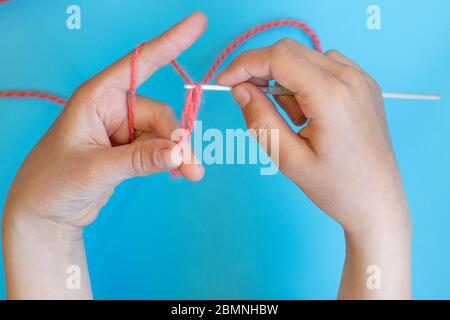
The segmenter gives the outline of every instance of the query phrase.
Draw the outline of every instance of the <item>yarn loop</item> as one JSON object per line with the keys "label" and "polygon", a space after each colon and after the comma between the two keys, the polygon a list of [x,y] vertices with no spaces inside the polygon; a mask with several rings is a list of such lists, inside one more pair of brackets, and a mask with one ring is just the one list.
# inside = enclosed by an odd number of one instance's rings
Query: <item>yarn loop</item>
{"label": "yarn loop", "polygon": [[[269,22],[253,28],[248,31],[236,39],[224,50],[211,67],[200,84],[193,81],[179,64],[176,60],[172,61],[172,65],[186,83],[195,86],[188,90],[184,107],[181,119],[180,128],[185,129],[190,134],[194,127],[202,100],[203,91],[201,85],[209,83],[220,66],[231,53],[242,44],[257,34],[273,28],[290,26],[295,27],[305,32],[311,40],[314,47],[318,52],[322,53],[322,49],[321,44],[317,35],[306,23],[291,19],[283,19]],[[132,74],[130,88],[130,95],[135,96],[136,84],[136,60],[138,56],[141,45],[134,50],[132,65]],[[130,141],[134,140],[134,127],[132,126],[132,120],[129,119],[130,129]],[[129,106],[129,117],[133,118],[133,109]]]}
{"label": "yarn loop", "polygon": [[[200,83],[193,81],[175,59],[172,64],[175,69],[180,75],[186,83],[195,86],[188,90],[183,112],[181,118],[180,128],[185,129],[189,135],[192,131],[199,111],[203,93],[202,84],[206,84],[210,82],[216,72],[225,59],[237,48],[242,44],[257,34],[273,28],[290,26],[295,27],[303,31],[311,40],[314,47],[318,52],[322,52],[321,44],[317,35],[307,24],[293,19],[283,19],[269,22],[253,28],[248,31],[236,39],[224,50],[211,67],[208,72]],[[138,66],[137,61],[144,42],[133,50],[131,62],[131,74],[129,91],[127,97],[128,118],[129,140],[131,142],[135,139],[134,118],[134,113],[136,98]],[[0,98],[35,98],[47,100],[60,104],[64,106],[66,104],[66,100],[57,96],[48,93],[36,91],[0,91]],[[0,4],[8,1],[0,0]]]}
{"label": "yarn loop", "polygon": [[195,83],[193,88],[188,90],[184,110],[181,121],[181,127],[189,132],[192,132],[202,99],[203,91],[201,83]]}

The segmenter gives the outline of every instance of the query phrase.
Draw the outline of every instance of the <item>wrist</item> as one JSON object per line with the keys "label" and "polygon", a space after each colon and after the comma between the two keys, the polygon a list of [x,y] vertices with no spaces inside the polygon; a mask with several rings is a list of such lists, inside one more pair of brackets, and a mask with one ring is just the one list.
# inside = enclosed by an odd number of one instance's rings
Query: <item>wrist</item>
{"label": "wrist", "polygon": [[405,194],[401,188],[396,188],[389,192],[385,191],[383,197],[376,197],[365,205],[359,207],[358,214],[352,215],[351,219],[347,219],[343,225],[347,239],[362,241],[390,241],[406,235],[410,235],[411,231],[411,219]]}
{"label": "wrist", "polygon": [[345,230],[346,246],[346,256],[339,297],[343,299],[411,299],[411,224],[409,215],[402,215],[395,219],[384,220],[383,223],[371,225],[370,227],[357,230]]}
{"label": "wrist", "polygon": [[358,228],[348,229],[344,229],[346,242],[347,254],[355,254],[368,257],[371,260],[377,259],[376,257],[394,257],[411,252],[412,232],[411,220],[408,211],[402,211],[377,220]]}
{"label": "wrist", "polygon": [[[30,214],[5,210],[3,217],[3,249],[7,287],[7,294],[9,299],[82,299],[91,298],[89,278],[85,256],[82,229]],[[78,279],[74,285],[71,279],[71,275],[75,275]]]}
{"label": "wrist", "polygon": [[4,237],[24,240],[19,242],[19,245],[37,241],[43,244],[48,243],[54,246],[58,246],[67,254],[71,252],[72,248],[83,243],[83,233],[81,228],[67,224],[58,222],[43,216],[31,214],[25,212],[13,210],[5,210],[3,214],[3,223]]}

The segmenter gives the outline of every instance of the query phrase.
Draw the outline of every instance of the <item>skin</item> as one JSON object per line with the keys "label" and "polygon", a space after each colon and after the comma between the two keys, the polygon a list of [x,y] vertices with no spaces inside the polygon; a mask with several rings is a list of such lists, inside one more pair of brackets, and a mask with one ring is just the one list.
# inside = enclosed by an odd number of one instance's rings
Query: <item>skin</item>
{"label": "skin", "polygon": [[[83,227],[93,222],[117,185],[125,179],[176,169],[187,179],[197,181],[203,177],[204,171],[202,165],[185,163],[186,153],[191,150],[182,149],[170,139],[173,131],[178,128],[177,120],[171,108],[163,103],[141,96],[136,97],[135,116],[136,140],[129,144],[126,100],[130,82],[131,53],[81,86],[74,94],[54,124],[28,156],[21,167],[11,187],[4,210],[3,221],[3,243],[8,299],[88,299],[92,297],[82,235]],[[142,49],[138,59],[138,84],[142,83],[161,67],[169,63],[190,46],[199,37],[206,27],[206,19],[201,13],[195,13],[162,35],[148,42]],[[66,270],[71,264],[81,267],[81,290],[68,290],[66,283],[68,276]]]}
{"label": "skin", "polygon": [[[284,174],[298,185],[319,207],[342,225],[346,234],[347,254],[339,297],[344,299],[387,298],[410,298],[410,222],[404,191],[389,137],[380,90],[374,81],[352,62],[335,51],[321,55],[291,40],[284,40],[273,46],[249,51],[240,55],[218,77],[218,82],[234,87],[233,94],[240,106],[249,127],[255,129],[280,129],[279,167]],[[197,181],[203,177],[204,170],[201,165],[188,162],[193,151],[185,147],[181,148],[169,139],[178,124],[170,106],[138,95],[135,113],[136,142],[128,143],[127,107],[125,103],[129,84],[131,59],[128,55],[81,86],[74,94],[60,116],[23,163],[11,187],[3,214],[3,247],[8,299],[92,299],[82,233],[83,227],[93,222],[117,185],[125,179],[176,169],[187,179]],[[157,70],[174,59],[194,42],[206,28],[206,18],[201,13],[195,13],[144,46],[138,61],[138,84],[142,83]],[[272,79],[294,92],[296,97],[281,97],[277,100],[295,124],[311,119],[307,127],[298,133],[291,129],[271,102],[254,86]],[[382,273],[381,290],[366,289],[368,265],[378,265]],[[78,265],[81,271],[81,290],[67,289],[67,266]]]}
{"label": "skin", "polygon": [[[381,91],[375,81],[353,62],[335,50],[323,55],[290,39],[285,39],[272,46],[248,51],[238,56],[217,78],[218,83],[234,87],[233,95],[240,106],[248,127],[255,131],[278,129],[280,137],[278,166],[282,172],[302,189],[317,206],[343,226],[345,232],[347,252],[339,295],[340,299],[411,299],[411,227],[410,218],[403,185],[392,147],[387,125]],[[270,100],[254,85],[271,79],[293,92],[294,96],[284,96],[276,99],[294,124],[300,125],[310,118],[308,125],[298,132],[291,129]],[[377,266],[381,272],[381,289],[369,290],[367,284],[369,266]],[[270,146],[270,140],[264,147]]]}

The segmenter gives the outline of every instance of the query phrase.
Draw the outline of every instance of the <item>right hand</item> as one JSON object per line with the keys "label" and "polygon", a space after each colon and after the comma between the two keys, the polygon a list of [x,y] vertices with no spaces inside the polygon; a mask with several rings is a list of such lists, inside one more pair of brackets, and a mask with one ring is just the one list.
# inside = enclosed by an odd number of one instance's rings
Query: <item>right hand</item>
{"label": "right hand", "polygon": [[[234,87],[233,94],[241,108],[248,127],[254,129],[279,129],[280,140],[279,149],[279,169],[292,180],[324,211],[340,223],[347,232],[361,232],[390,229],[394,233],[400,228],[409,226],[409,216],[403,184],[392,148],[385,115],[382,96],[378,84],[358,66],[337,51],[331,51],[323,55],[292,40],[285,39],[272,46],[248,51],[241,54],[216,78],[218,83]],[[294,124],[299,125],[310,119],[308,125],[298,132],[293,131],[269,99],[251,82],[273,80],[293,92],[294,96],[281,96],[276,99]]]}

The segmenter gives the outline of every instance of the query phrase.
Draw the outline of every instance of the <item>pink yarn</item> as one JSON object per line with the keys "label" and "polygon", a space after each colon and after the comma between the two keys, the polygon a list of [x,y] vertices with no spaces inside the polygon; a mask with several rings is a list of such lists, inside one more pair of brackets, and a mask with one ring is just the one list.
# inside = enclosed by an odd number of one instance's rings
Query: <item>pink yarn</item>
{"label": "pink yarn", "polygon": [[[203,95],[202,84],[206,84],[211,80],[218,69],[225,59],[241,44],[257,34],[273,28],[288,26],[295,27],[303,31],[310,37],[314,47],[317,51],[322,52],[321,44],[317,35],[307,24],[296,20],[288,19],[269,22],[253,28],[242,35],[232,42],[221,54],[211,67],[201,83],[195,83],[175,60],[171,63],[178,72],[185,82],[194,86],[193,89],[188,90],[185,104],[181,119],[180,128],[185,129],[189,134],[192,132],[199,110]],[[131,142],[135,139],[134,118],[134,113],[136,98],[138,66],[137,59],[144,44],[140,44],[135,49],[132,55],[130,86],[127,101],[128,113],[129,141]],[[48,100],[62,105],[66,105],[66,100],[62,98],[44,92],[30,91],[0,91],[0,97],[5,98],[25,98],[29,97]],[[179,176],[179,172],[171,172],[175,176]],[[0,3],[5,3],[9,0],[0,0]],[[180,142],[184,137],[180,137]]]}
{"label": "pink yarn", "polygon": [[[285,20],[279,20],[266,23],[251,29],[232,42],[221,54],[211,67],[201,83],[195,83],[175,60],[171,63],[187,84],[195,85],[193,89],[188,90],[185,104],[181,119],[180,128],[187,130],[188,134],[192,132],[199,110],[202,99],[202,90],[201,85],[210,82],[216,72],[225,59],[241,44],[257,34],[273,28],[289,26],[298,28],[303,31],[310,37],[314,47],[317,51],[322,52],[321,44],[317,35],[307,24],[296,20],[289,19]],[[135,49],[132,55],[131,66],[131,74],[129,92],[127,101],[128,113],[129,138],[130,142],[135,139],[134,120],[134,112],[136,99],[137,81],[137,59],[144,44],[140,44]],[[48,100],[65,106],[66,100],[57,96],[43,92],[33,91],[0,91],[0,98],[25,98],[29,97]],[[0,0],[0,3],[4,3],[9,2],[6,0]]]}
{"label": "pink yarn", "polygon": [[137,59],[143,46],[146,43],[142,43],[136,47],[133,53],[131,70],[132,70],[131,74],[130,85],[127,104],[128,108],[128,123],[129,139],[131,143],[135,139],[134,120],[134,110],[136,98],[136,93],[137,71],[138,73],[137,66]]}
{"label": "pink yarn", "polygon": [[[193,89],[188,90],[184,108],[181,119],[180,128],[185,129],[190,134],[194,127],[202,99],[203,90],[202,89],[202,84],[206,84],[211,80],[218,69],[225,59],[238,47],[244,42],[257,34],[273,28],[288,26],[296,27],[302,30],[310,37],[314,47],[317,51],[322,53],[322,49],[321,44],[317,35],[307,24],[296,20],[279,20],[266,23],[257,27],[253,28],[236,39],[224,50],[211,67],[201,83],[194,83],[191,79],[178,63],[174,60],[172,64],[177,71],[187,84],[194,85]],[[181,176],[177,170],[171,172],[172,176],[176,178]],[[184,137],[180,137],[178,142],[182,141]]]}
{"label": "pink yarn", "polygon": [[[225,59],[238,47],[244,42],[257,34],[273,28],[289,26],[298,28],[306,33],[310,37],[314,47],[318,52],[322,52],[321,44],[317,35],[307,24],[296,20],[289,19],[283,20],[272,21],[253,28],[242,35],[232,42],[221,54],[211,67],[201,83],[195,83],[175,60],[172,63],[173,66],[184,80],[188,84],[194,85],[193,89],[188,90],[185,104],[181,119],[180,128],[187,130],[188,134],[192,132],[195,123],[202,99],[203,91],[201,85],[210,82],[216,72]],[[135,60],[137,59],[138,53],[136,53],[142,45],[135,49],[134,58],[132,64],[132,75],[137,72]],[[132,82],[130,86],[130,95],[135,96],[135,84],[132,77]],[[130,134],[130,141],[132,137]]]}
{"label": "pink yarn", "polygon": [[33,91],[0,91],[0,98],[33,98],[47,100],[59,104],[63,106],[66,104],[66,100],[60,97],[45,92]]}

